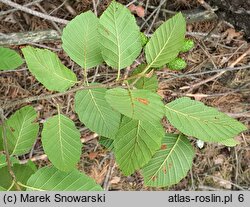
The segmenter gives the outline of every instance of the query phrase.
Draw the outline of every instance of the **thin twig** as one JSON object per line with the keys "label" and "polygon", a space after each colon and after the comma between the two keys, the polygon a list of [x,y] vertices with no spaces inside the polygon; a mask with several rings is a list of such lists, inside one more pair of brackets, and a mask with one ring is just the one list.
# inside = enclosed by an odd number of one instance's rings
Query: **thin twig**
{"label": "thin twig", "polygon": [[147,12],[149,5],[149,0],[147,0],[145,6],[145,14],[146,16]]}
{"label": "thin twig", "polygon": [[[21,105],[22,104],[31,102],[36,101],[49,99],[61,96],[76,92],[80,90],[94,89],[97,88],[112,88],[116,86],[117,86],[124,81],[124,79],[120,79],[120,80],[113,83],[102,84],[98,84],[89,86],[78,86],[67,91],[53,94],[36,96],[28,97],[20,100],[14,101],[9,101],[2,106],[2,109],[7,109],[13,107],[17,105]],[[144,76],[140,74],[136,74],[136,75],[130,77],[125,80],[128,80],[135,79],[139,77],[143,77]],[[125,86],[121,86],[121,87],[126,88]]]}
{"label": "thin twig", "polygon": [[3,143],[3,147],[5,152],[7,164],[7,167],[10,175],[11,175],[13,182],[14,182],[17,189],[18,190],[20,191],[21,190],[20,186],[15,182],[17,181],[14,171],[12,169],[12,165],[9,152],[8,148],[8,144],[6,130],[5,118],[4,113],[2,108],[0,108],[0,114],[2,125],[2,133]]}
{"label": "thin twig", "polygon": [[[51,22],[54,27],[58,32],[60,35],[62,33],[60,28],[58,26],[54,21],[51,21]],[[38,3],[36,5],[44,14],[49,15],[45,9]]]}
{"label": "thin twig", "polygon": [[210,11],[213,11],[213,8],[207,3],[203,0],[197,0],[204,8]]}
{"label": "thin twig", "polygon": [[110,158],[110,163],[109,168],[104,180],[103,185],[103,189],[107,191],[109,190],[110,180],[111,177],[113,173],[115,166],[115,162],[113,153],[111,151]]}
{"label": "thin twig", "polygon": [[0,33],[0,46],[3,45],[21,45],[29,43],[33,43],[46,41],[57,40],[61,38],[60,34],[55,30],[46,30],[42,31],[34,31],[26,32],[10,33],[6,34]]}
{"label": "thin twig", "polygon": [[65,4],[67,0],[64,0],[61,4],[50,12],[48,14],[50,15],[59,9]]}
{"label": "thin twig", "polygon": [[247,190],[242,187],[232,182],[218,177],[210,175],[205,175],[205,176],[220,180],[226,182],[230,183],[232,185],[241,190],[245,191]]}
{"label": "thin twig", "polygon": [[68,1],[66,1],[64,5],[65,5],[66,9],[68,10],[71,15],[75,16],[76,15],[76,11],[72,8]]}
{"label": "thin twig", "polygon": [[163,73],[167,75],[176,76],[172,78],[170,78],[164,81],[165,82],[171,81],[174,79],[181,78],[185,78],[194,76],[198,76],[206,74],[215,73],[219,73],[225,71],[233,71],[245,69],[250,69],[250,65],[243,65],[245,66],[233,67],[235,68],[228,67],[220,69],[206,71],[194,73],[191,73],[178,75],[174,73],[167,73],[163,71],[157,71],[158,74]]}
{"label": "thin twig", "polygon": [[163,4],[161,3],[165,0],[161,0],[160,2],[160,6],[158,7],[155,15],[152,22],[148,28],[146,34],[149,34],[156,20],[159,15],[161,7]]}
{"label": "thin twig", "polygon": [[[220,191],[223,189],[211,187],[209,186],[199,185],[198,188],[199,189],[207,191]],[[225,191],[225,189],[222,190]]]}
{"label": "thin twig", "polygon": [[97,17],[97,8],[95,0],[92,0],[93,3],[94,13]]}
{"label": "thin twig", "polygon": [[64,24],[66,24],[70,21],[62,19],[52,16],[47,15],[40,12],[35,11],[19,4],[13,2],[9,0],[0,0],[0,2],[4,3],[4,4],[8,5],[17,9],[33,15],[36,16],[41,17],[39,18],[44,18],[44,19],[59,23]]}
{"label": "thin twig", "polygon": [[158,7],[154,10],[144,22],[141,26],[140,29],[144,28],[143,27],[147,22],[155,13],[156,12],[158,11],[158,8],[162,8],[161,7],[166,1],[167,0],[163,0],[163,2],[162,0]]}
{"label": "thin twig", "polygon": [[134,0],[130,2],[125,6],[128,7],[134,3],[138,1],[136,0]]}
{"label": "thin twig", "polygon": [[[33,157],[29,157],[29,159],[21,160],[18,162],[21,164],[25,164],[29,161],[36,162],[34,161],[45,160],[48,158],[46,154],[41,154],[43,155],[38,155]],[[83,138],[81,138],[81,142],[84,143],[85,143],[98,137],[99,135],[95,133],[92,134]]]}
{"label": "thin twig", "polygon": [[80,86],[72,89],[65,92],[62,92],[53,94],[37,96],[28,97],[20,100],[8,102],[4,105],[1,107],[4,109],[10,108],[20,104],[27,103],[35,101],[44,100],[53,98],[65,95],[76,92],[76,91],[83,90],[98,88],[104,88],[108,87],[107,85],[97,84],[99,85],[87,86]]}
{"label": "thin twig", "polygon": [[[223,71],[219,73],[204,80],[190,86],[185,86],[180,88],[181,90],[186,89],[191,89],[192,87],[192,89],[204,84],[213,80],[219,77],[225,73],[227,71]],[[232,68],[237,64],[247,55],[248,55],[249,52],[250,54],[250,46],[243,54],[232,63],[229,66],[229,68]]]}
{"label": "thin twig", "polygon": [[[16,9],[12,9],[5,11],[0,12],[0,16],[8,14],[12,12],[18,11],[20,9],[14,8]],[[26,7],[34,5],[34,4],[42,2],[44,0],[35,0],[37,1],[33,1],[24,5],[24,7]]]}

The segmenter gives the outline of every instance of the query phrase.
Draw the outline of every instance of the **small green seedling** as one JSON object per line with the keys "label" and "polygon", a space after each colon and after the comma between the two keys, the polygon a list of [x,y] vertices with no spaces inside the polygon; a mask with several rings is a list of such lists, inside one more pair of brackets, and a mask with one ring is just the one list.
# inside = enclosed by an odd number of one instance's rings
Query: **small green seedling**
{"label": "small green seedling", "polygon": [[[62,35],[62,47],[69,57],[82,68],[84,79],[78,80],[76,74],[62,63],[56,54],[49,50],[35,48],[28,46],[22,49],[25,60],[29,70],[46,89],[56,92],[53,96],[66,94],[69,89],[77,84],[83,86],[74,88],[74,109],[80,121],[88,128],[99,135],[101,144],[113,151],[120,170],[127,176],[140,171],[143,177],[145,186],[163,187],[170,186],[177,183],[186,176],[191,167],[195,153],[189,137],[208,142],[215,142],[229,146],[235,146],[234,137],[246,129],[243,124],[214,108],[205,105],[201,102],[185,97],[179,98],[166,104],[157,93],[158,81],[154,70],[168,64],[173,69],[182,69],[186,65],[185,61],[177,57],[180,52],[186,52],[193,44],[190,40],[185,40],[186,26],[185,19],[181,13],[175,15],[160,26],[153,34],[149,40],[141,33],[134,17],[126,7],[113,1],[98,19],[91,11],[80,14],[70,21],[64,29]],[[51,190],[55,191],[66,190],[70,191],[79,190],[102,190],[101,186],[96,184],[94,180],[78,170],[77,165],[80,160],[82,148],[80,131],[66,113],[64,115],[58,105],[57,113],[48,118],[41,128],[37,122],[38,114],[32,105],[22,107],[10,116],[0,127],[0,175],[0,190]],[[18,163],[13,157],[22,156],[29,153],[37,139],[39,133],[41,136],[41,143],[51,165],[37,169],[29,163],[25,164]],[[117,72],[117,81],[107,85],[97,82],[89,84],[88,72],[103,63]],[[120,79],[121,71],[132,64],[142,52],[143,45],[145,54],[145,63],[140,66],[126,78]],[[165,117],[171,125],[177,129],[175,134],[168,133],[161,122]],[[5,153],[11,157],[11,168],[15,175],[14,180],[9,173]]]}

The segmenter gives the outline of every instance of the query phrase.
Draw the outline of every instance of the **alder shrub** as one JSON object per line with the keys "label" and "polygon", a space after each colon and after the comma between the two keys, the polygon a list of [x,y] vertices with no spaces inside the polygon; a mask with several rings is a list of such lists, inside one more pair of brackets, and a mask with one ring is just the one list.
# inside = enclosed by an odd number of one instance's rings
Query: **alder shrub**
{"label": "alder shrub", "polygon": [[[233,138],[246,129],[244,125],[214,108],[206,106],[201,102],[185,97],[179,98],[169,103],[165,104],[157,93],[158,84],[156,75],[154,71],[167,64],[172,69],[179,70],[186,66],[184,61],[177,57],[179,53],[188,51],[193,45],[193,41],[185,39],[185,20],[180,12],[160,26],[153,34],[149,41],[140,31],[134,17],[127,8],[117,2],[113,1],[99,19],[90,11],[80,14],[70,21],[63,31],[62,38],[62,47],[72,60],[83,68],[84,80],[78,81],[76,76],[72,71],[62,64],[56,54],[46,49],[40,49],[29,46],[22,49],[25,60],[29,70],[43,86],[52,91],[65,92],[76,84],[83,84],[82,89],[76,92],[74,99],[75,110],[81,122],[92,131],[99,135],[100,144],[113,151],[120,170],[127,176],[132,174],[137,170],[141,170],[145,186],[163,187],[175,184],[185,177],[192,166],[192,162],[195,153],[188,137],[194,137],[202,141],[215,142],[228,146],[234,146],[238,143]],[[30,105],[20,108],[1,125],[0,142],[0,185],[2,190],[102,190],[101,186],[96,184],[94,180],[83,173],[77,170],[76,166],[80,159],[82,146],[80,139],[80,133],[73,121],[58,109],[58,114],[47,119],[43,126],[41,133],[41,140],[44,151],[52,165],[38,169],[31,161],[25,164],[19,164],[18,156],[28,154],[38,136],[39,128],[37,121],[37,111]],[[88,83],[87,71],[104,62],[117,72],[117,80],[111,87],[100,83]],[[5,48],[1,48],[1,70],[12,69],[23,63],[22,59],[13,51]],[[146,62],[139,66],[125,79],[120,78],[120,71],[132,64],[144,49]],[[161,121],[164,117],[178,130],[178,134],[166,133]],[[15,177],[11,176],[8,168],[10,164]],[[8,152],[10,160],[8,165],[5,157]]]}

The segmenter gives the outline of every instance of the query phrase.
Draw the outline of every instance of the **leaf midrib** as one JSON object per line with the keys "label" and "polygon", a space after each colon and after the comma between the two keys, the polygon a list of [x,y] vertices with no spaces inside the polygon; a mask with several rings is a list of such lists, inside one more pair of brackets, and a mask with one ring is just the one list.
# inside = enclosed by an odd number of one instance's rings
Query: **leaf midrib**
{"label": "leaf midrib", "polygon": [[[139,140],[138,142],[139,138],[140,130],[141,126],[140,128],[141,121],[139,120],[138,119],[138,123],[136,127],[137,129],[136,128],[136,133],[135,138],[133,142],[134,142],[133,148],[131,149],[131,153],[129,153],[129,155],[128,160],[131,161],[132,159],[131,160],[132,154],[134,151],[135,153],[135,149],[138,144],[139,146]],[[131,163],[134,167],[135,168],[134,164],[132,161]]]}
{"label": "leaf midrib", "polygon": [[[76,81],[72,81],[71,79],[68,79],[64,77],[59,75],[53,70],[51,71],[47,65],[42,64],[42,62],[38,59],[36,54],[34,54],[34,56],[36,60],[36,62],[42,66],[44,69],[45,67],[47,72],[51,72],[58,77],[62,79],[71,83],[76,83]],[[56,58],[57,64],[59,60]]]}
{"label": "leaf midrib", "polygon": [[121,55],[120,43],[118,35],[117,27],[115,15],[116,11],[115,10],[115,4],[113,7],[113,10],[114,8],[113,13],[114,22],[115,26],[116,38],[118,50],[118,70],[122,69],[120,67],[121,63],[120,62],[122,61],[120,59],[122,58],[120,57]]}
{"label": "leaf midrib", "polygon": [[[155,58],[147,67],[148,68],[149,68],[155,63],[157,59],[161,54],[165,48],[169,41],[169,40],[172,36],[173,31],[174,31],[177,24],[176,25],[176,21],[173,28],[174,29],[172,29],[168,38],[166,42],[163,46],[159,53],[158,54]],[[160,27],[159,29],[161,29]]]}
{"label": "leaf midrib", "polygon": [[177,145],[179,141],[181,138],[182,134],[179,134],[175,143],[169,152],[169,153],[160,166],[156,172],[150,177],[149,181],[151,181],[154,176],[156,176],[159,171],[160,171],[167,161],[172,154],[172,153]]}
{"label": "leaf midrib", "polygon": [[103,114],[98,105],[96,102],[95,98],[91,90],[88,90],[92,100],[98,111],[101,116],[102,119],[106,126],[106,127],[109,126],[107,122],[106,121],[105,116],[104,118]]}
{"label": "leaf midrib", "polygon": [[61,152],[62,163],[65,163],[65,159],[63,155],[63,146],[62,141],[61,126],[61,120],[60,116],[61,116],[59,112],[58,117],[58,130],[59,140]]}
{"label": "leaf midrib", "polygon": [[226,123],[218,122],[214,122],[217,120],[205,120],[198,117],[192,116],[193,115],[183,113],[172,108],[166,105],[164,106],[169,110],[186,117],[188,119],[186,120],[193,119],[194,119],[201,122],[206,123],[213,124],[215,123],[219,125],[224,126],[230,127],[232,126]]}
{"label": "leaf midrib", "polygon": [[[11,154],[11,156],[14,155],[16,149],[21,138],[22,131],[24,127],[23,127],[25,124],[27,120],[26,119],[27,115],[28,117],[28,112],[27,112],[24,117],[24,120],[21,125],[21,128],[16,139],[16,142],[13,150]],[[14,136],[14,133],[13,134]]]}

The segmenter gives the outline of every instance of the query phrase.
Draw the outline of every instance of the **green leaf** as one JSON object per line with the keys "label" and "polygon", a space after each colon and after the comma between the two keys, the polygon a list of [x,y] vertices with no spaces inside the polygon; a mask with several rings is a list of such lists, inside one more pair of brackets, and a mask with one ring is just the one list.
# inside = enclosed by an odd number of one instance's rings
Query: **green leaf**
{"label": "green leaf", "polygon": [[[16,177],[17,181],[23,183],[21,184],[26,184],[27,181],[34,172],[35,174],[35,171],[27,164],[22,165],[16,164],[12,167],[12,169]],[[12,183],[12,178],[8,170],[8,168],[7,166],[0,169],[0,186],[8,190]],[[10,189],[13,190],[17,190],[17,189],[15,185]],[[22,190],[25,190],[25,188],[21,187]]]}
{"label": "green leaf", "polygon": [[141,36],[139,28],[136,23],[136,21],[134,17],[128,9],[124,6],[119,3],[113,1],[101,16],[100,18],[100,22],[102,26],[99,30],[101,35],[102,53],[103,58],[108,65],[119,70],[128,66],[132,64],[139,54],[142,48],[141,41]]}
{"label": "green leaf", "polygon": [[[158,82],[156,74],[152,74],[152,76],[150,77],[143,77],[139,78],[137,82],[133,85],[138,89],[142,89],[149,90],[153,92],[156,92],[158,88]],[[141,64],[134,70],[132,74],[133,76],[141,73],[146,66],[145,64]],[[131,85],[134,81],[134,79],[130,80],[129,79],[129,83],[131,83]]]}
{"label": "green leaf", "polygon": [[31,176],[27,183],[28,186],[30,186],[27,190],[32,191],[30,190],[45,191],[101,191],[102,189],[93,179],[80,172],[76,169],[70,172],[64,172],[60,171],[54,167],[43,167],[38,170],[35,174]]}
{"label": "green leaf", "polygon": [[4,150],[3,145],[3,139],[2,130],[2,126],[0,126],[0,151],[3,151]]}
{"label": "green leaf", "polygon": [[86,125],[89,129],[97,133],[102,136],[113,138],[115,135],[119,127],[121,115],[110,107],[105,98],[105,94],[108,89],[102,88],[97,88],[95,89],[90,89],[86,90],[78,91],[75,96],[75,109],[79,117],[80,121]]}
{"label": "green leaf", "polygon": [[189,136],[192,136],[204,141],[218,142],[232,138],[241,132],[247,129],[244,125],[223,113],[214,108],[206,106],[201,102],[192,100],[190,98],[184,97],[185,98],[180,98],[166,105],[166,116],[170,123],[179,130],[183,133]]}
{"label": "green leaf", "polygon": [[62,47],[70,57],[73,60],[82,67],[86,69],[96,66],[102,63],[103,59],[101,53],[99,32],[98,34],[99,21],[97,17],[90,11],[88,11],[77,16],[69,22],[63,31],[62,38],[62,43],[63,41]]}
{"label": "green leaf", "polygon": [[[37,137],[39,127],[38,123],[35,123],[36,117],[37,117],[37,113],[36,112],[32,106],[25,106],[19,110],[14,113],[6,122],[6,133],[9,151],[12,155],[22,155],[29,152],[33,145]],[[0,139],[4,139],[2,137],[2,132],[0,135]]]}
{"label": "green leaf", "polygon": [[184,43],[184,39],[186,30],[185,25],[185,19],[180,12],[161,25],[154,33],[147,44],[145,48],[146,59],[148,64],[149,64],[148,68],[153,67],[160,67],[169,62],[177,56]]}
{"label": "green leaf", "polygon": [[99,145],[100,144],[109,150],[112,151],[114,150],[114,140],[109,138],[104,137],[100,137],[99,141]]}
{"label": "green leaf", "polygon": [[42,49],[34,48],[29,46],[22,49],[23,53],[29,69],[39,82],[41,82],[47,89],[61,92],[65,91],[76,83],[77,81],[76,75],[73,72],[63,65],[59,59],[56,54],[46,49]]}
{"label": "green leaf", "polygon": [[188,171],[192,168],[192,161],[195,153],[188,139],[184,135],[166,134],[166,135],[162,142],[161,149],[157,151],[153,157],[149,162],[143,169],[144,182],[146,186],[161,187],[169,186],[177,183],[186,176]]}
{"label": "green leaf", "polygon": [[127,117],[123,117],[121,125],[116,137],[114,140],[114,144],[116,160],[120,168],[125,175],[131,175],[134,171],[139,169],[145,165],[151,159],[153,155],[160,147],[162,138],[164,137],[165,133],[164,129],[160,122],[153,122],[153,123],[145,121],[135,120]]}
{"label": "green leaf", "polygon": [[0,47],[0,60],[1,58],[0,65],[0,70],[8,70],[15,69],[23,64],[23,60],[19,54],[15,51],[11,49],[2,47]]}
{"label": "green leaf", "polygon": [[[7,166],[6,156],[2,154],[0,154],[0,168],[2,168],[6,166]],[[10,158],[12,165],[15,164],[19,164],[19,160],[15,159],[17,158],[11,157]]]}
{"label": "green leaf", "polygon": [[148,42],[148,38],[143,32],[139,33],[141,34],[141,42],[143,48]]}
{"label": "green leaf", "polygon": [[159,121],[163,118],[164,114],[164,106],[161,100],[161,97],[155,93],[152,92],[147,90],[127,90],[119,88],[114,88],[116,89],[111,89],[106,92],[106,96],[105,97],[108,103],[115,109],[126,116],[131,118],[134,119],[144,121]]}
{"label": "green leaf", "polygon": [[0,186],[0,191],[6,191],[6,189]]}
{"label": "green leaf", "polygon": [[80,159],[81,153],[81,149],[82,145],[80,139],[80,132],[76,128],[74,122],[65,116],[60,114],[59,114],[50,118],[45,122],[44,127],[42,133],[42,142],[45,153],[47,154],[49,159],[53,164],[54,166],[62,171],[68,171],[73,170]]}
{"label": "green leaf", "polygon": [[219,143],[229,147],[233,147],[237,145],[238,144],[240,144],[240,142],[233,139],[228,139],[224,140],[219,142]]}

